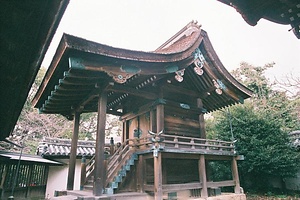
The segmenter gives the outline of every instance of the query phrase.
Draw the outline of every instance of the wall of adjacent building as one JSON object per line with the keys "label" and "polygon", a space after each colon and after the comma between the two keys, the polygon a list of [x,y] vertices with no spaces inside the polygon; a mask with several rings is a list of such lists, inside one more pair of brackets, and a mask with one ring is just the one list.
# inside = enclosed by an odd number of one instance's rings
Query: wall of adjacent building
{"label": "wall of adjacent building", "polygon": [[[65,191],[67,187],[68,165],[69,159],[56,159],[56,161],[61,162],[66,164],[62,166],[50,166],[49,169],[48,179],[47,184],[45,196],[47,198],[54,197],[55,191]],[[77,158],[76,162],[75,173],[74,186],[74,190],[80,190],[80,182],[81,164],[81,160]]]}

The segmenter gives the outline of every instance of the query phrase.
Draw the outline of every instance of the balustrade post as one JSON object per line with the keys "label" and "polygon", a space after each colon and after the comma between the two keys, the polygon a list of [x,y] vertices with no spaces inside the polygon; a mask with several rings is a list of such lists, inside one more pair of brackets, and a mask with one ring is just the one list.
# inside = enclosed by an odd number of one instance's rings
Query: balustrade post
{"label": "balustrade post", "polygon": [[209,145],[208,147],[209,143],[206,139],[205,143],[206,147],[205,147],[208,151],[210,149]]}
{"label": "balustrade post", "polygon": [[80,190],[83,190],[86,180],[86,159],[84,155],[81,160],[81,177],[80,186]]}
{"label": "balustrade post", "polygon": [[194,139],[191,139],[191,143],[190,141],[191,145],[191,149],[195,149],[195,144],[194,146],[195,142],[194,144]]}
{"label": "balustrade post", "polygon": [[178,142],[178,138],[177,135],[174,139],[175,144],[175,148],[179,148]]}
{"label": "balustrade post", "polygon": [[113,155],[115,150],[114,145],[114,141],[113,137],[111,137],[110,142],[110,155]]}

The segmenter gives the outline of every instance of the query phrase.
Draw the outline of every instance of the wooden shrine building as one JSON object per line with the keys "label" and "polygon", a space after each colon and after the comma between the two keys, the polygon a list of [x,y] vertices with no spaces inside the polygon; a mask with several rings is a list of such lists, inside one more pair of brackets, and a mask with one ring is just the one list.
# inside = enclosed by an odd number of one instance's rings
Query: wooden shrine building
{"label": "wooden shrine building", "polygon": [[[92,178],[93,194],[96,196],[129,191],[144,192],[154,195],[155,199],[162,199],[162,196],[171,192],[191,191],[206,199],[211,188],[230,186],[234,188],[234,193],[240,193],[240,187],[236,161],[237,156],[234,150],[234,144],[230,141],[208,140],[205,133],[204,114],[232,105],[240,103],[251,96],[252,92],[233,78],[221,63],[213,48],[206,32],[195,22],[191,22],[156,50],[152,52],[135,51],[117,48],[97,43],[73,36],[64,34],[48,70],[33,101],[34,106],[39,109],[40,113],[51,114],[60,114],[74,121],[74,131],[71,149],[76,149],[77,145],[80,114],[90,112],[98,112],[98,118],[95,159],[87,165],[86,181]],[[117,149],[115,153],[107,158],[104,154],[104,145],[106,114],[118,115],[123,123],[123,144]],[[206,163],[210,160],[225,160],[231,162],[232,174],[232,180],[217,181],[209,180],[206,168]],[[74,164],[77,152],[71,151],[67,190],[72,190],[74,182]]]}

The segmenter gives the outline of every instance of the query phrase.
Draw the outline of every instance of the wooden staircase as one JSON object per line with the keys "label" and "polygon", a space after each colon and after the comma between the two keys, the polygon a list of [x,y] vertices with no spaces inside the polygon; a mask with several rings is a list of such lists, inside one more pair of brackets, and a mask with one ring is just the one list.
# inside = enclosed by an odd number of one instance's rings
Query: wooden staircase
{"label": "wooden staircase", "polygon": [[[133,140],[128,140],[122,144],[111,157],[108,158],[107,163],[107,171],[106,169],[107,176],[106,185],[104,193],[107,194],[114,194],[115,191],[120,187],[121,183],[125,180],[126,176],[131,169],[135,164],[135,161],[138,160],[138,156],[135,152],[135,145],[133,144]],[[93,178],[94,180],[93,174],[95,162],[95,158],[93,157],[86,165],[86,175],[85,180],[84,189],[88,190],[92,190],[93,188]]]}
{"label": "wooden staircase", "polygon": [[119,186],[126,177],[127,173],[130,172],[131,168],[135,165],[135,161],[138,160],[138,156],[136,153],[132,153],[129,157],[130,158],[126,159],[124,163],[121,167],[121,168],[116,171],[116,173],[112,171],[111,174],[108,174],[108,181],[107,186],[105,189],[105,193],[108,194],[114,194],[114,189],[118,189]]}

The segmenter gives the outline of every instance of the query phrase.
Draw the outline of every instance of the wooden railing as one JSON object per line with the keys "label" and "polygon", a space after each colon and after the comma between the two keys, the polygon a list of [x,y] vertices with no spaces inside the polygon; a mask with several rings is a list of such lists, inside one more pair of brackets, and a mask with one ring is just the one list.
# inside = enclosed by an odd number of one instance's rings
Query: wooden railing
{"label": "wooden railing", "polygon": [[[210,152],[218,154],[225,152],[232,154],[234,154],[234,145],[232,142],[228,142],[219,140],[213,140],[173,135],[165,134],[161,134],[159,137],[163,139],[158,144],[165,149],[171,149],[181,151],[193,151],[201,153],[201,151]],[[150,150],[154,144],[152,140],[151,141],[152,136],[145,136],[147,137],[139,138],[129,139],[124,142],[119,148],[117,148],[113,155],[109,157],[107,168],[107,183],[111,182],[116,174],[135,151],[138,153],[144,150]],[[85,177],[81,177],[84,183],[92,176],[94,169],[95,161],[94,156],[90,161],[86,163]]]}
{"label": "wooden railing", "polygon": [[224,141],[218,140],[200,139],[202,138],[186,137],[182,136],[170,135],[163,134],[160,136],[164,139],[162,143],[165,147],[166,148],[183,149],[194,150],[201,150],[220,151],[234,152],[234,144],[231,142]]}
{"label": "wooden railing", "polygon": [[[172,184],[163,184],[162,186],[162,190],[165,192],[177,191],[181,190],[200,189],[202,188],[202,183],[200,182],[192,182],[194,183],[190,183]],[[211,182],[207,182],[207,188],[215,188],[222,187],[235,186],[235,181],[233,180],[227,180],[225,181]],[[144,187],[145,191],[154,191],[154,189],[153,185],[147,184],[145,184]]]}
{"label": "wooden railing", "polygon": [[106,182],[107,184],[112,181],[115,175],[122,167],[128,159],[129,159],[133,152],[135,152],[136,144],[136,139],[128,139],[122,144],[121,145],[110,158],[108,163],[107,172],[107,180]]}

